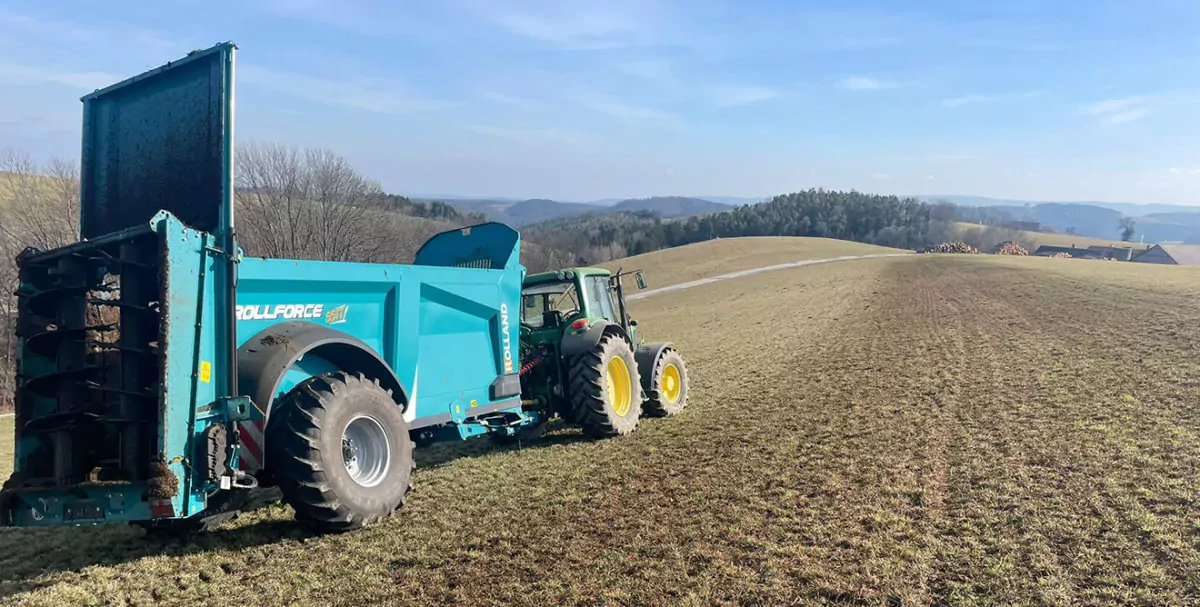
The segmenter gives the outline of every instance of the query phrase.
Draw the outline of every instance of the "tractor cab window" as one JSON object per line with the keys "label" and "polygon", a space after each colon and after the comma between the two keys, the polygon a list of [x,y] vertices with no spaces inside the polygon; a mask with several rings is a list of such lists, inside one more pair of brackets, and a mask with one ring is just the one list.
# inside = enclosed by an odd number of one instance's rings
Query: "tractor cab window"
{"label": "tractor cab window", "polygon": [[603,276],[589,276],[584,279],[589,292],[589,301],[593,303],[591,313],[602,317],[611,322],[618,322],[618,317],[607,277]]}
{"label": "tractor cab window", "polygon": [[535,285],[522,290],[521,323],[535,329],[560,325],[563,320],[577,313],[580,309],[574,284],[568,281]]}

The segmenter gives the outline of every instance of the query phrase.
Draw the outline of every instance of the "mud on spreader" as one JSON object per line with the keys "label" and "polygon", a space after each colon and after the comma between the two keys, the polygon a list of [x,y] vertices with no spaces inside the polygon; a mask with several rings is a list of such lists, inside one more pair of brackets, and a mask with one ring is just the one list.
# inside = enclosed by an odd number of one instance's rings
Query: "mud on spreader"
{"label": "mud on spreader", "polygon": [[644,289],[644,275],[580,268],[528,276],[519,261],[520,235],[507,225],[487,223],[437,234],[423,245],[410,266],[244,257],[234,227],[233,133],[234,45],[225,42],[84,97],[80,242],[50,251],[27,250],[20,255],[15,471],[0,491],[0,526],[128,522],[159,530],[197,530],[236,514],[257,490],[276,488],[301,521],[325,531],[353,529],[388,515],[401,506],[411,485],[413,444],[488,435],[504,443],[536,436],[556,417],[581,426],[590,437],[630,433],[643,415],[672,415],[687,405],[687,375],[680,353],[668,343],[645,343],[625,306],[623,277],[632,274]]}

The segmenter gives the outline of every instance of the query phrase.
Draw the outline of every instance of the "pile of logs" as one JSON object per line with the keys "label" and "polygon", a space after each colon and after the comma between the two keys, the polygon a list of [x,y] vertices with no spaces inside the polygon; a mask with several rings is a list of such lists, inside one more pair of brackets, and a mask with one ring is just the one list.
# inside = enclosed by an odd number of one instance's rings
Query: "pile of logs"
{"label": "pile of logs", "polygon": [[1010,241],[1002,244],[1003,245],[998,246],[995,252],[998,255],[1019,255],[1023,256],[1030,254],[1024,247],[1014,242]]}
{"label": "pile of logs", "polygon": [[934,253],[969,254],[980,254],[979,250],[961,241],[956,242],[947,242],[931,248],[927,252]]}

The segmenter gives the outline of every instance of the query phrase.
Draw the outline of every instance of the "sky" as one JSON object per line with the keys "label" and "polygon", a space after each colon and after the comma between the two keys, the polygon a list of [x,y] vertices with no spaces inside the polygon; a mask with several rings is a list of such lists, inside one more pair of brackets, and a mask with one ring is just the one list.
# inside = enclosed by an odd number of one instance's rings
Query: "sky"
{"label": "sky", "polygon": [[185,0],[87,2],[7,0],[0,6],[0,145],[35,156],[78,158],[82,95],[223,40],[237,43],[237,138],[332,149],[393,193],[577,200],[674,195],[767,196],[815,187],[901,194],[959,194],[1039,200],[1084,200],[1200,204],[1200,3],[1190,0],[1036,0],[799,1],[791,0],[446,0],[431,1]]}

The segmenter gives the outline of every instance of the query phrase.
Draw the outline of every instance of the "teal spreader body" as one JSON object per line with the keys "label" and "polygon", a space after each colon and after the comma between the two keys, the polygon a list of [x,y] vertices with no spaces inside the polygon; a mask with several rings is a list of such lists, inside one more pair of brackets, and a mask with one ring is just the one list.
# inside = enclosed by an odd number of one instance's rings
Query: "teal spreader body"
{"label": "teal spreader body", "polygon": [[488,223],[438,234],[422,247],[411,266],[242,257],[233,232],[233,44],[222,44],[85,97],[80,243],[49,251],[26,251],[21,257],[19,356],[15,471],[0,494],[0,525],[26,526],[181,518],[199,515],[221,491],[244,486],[269,465],[263,447],[273,402],[306,379],[338,369],[358,373],[391,391],[413,433],[434,439],[462,437],[538,424],[540,412],[523,410],[519,377],[518,324],[524,267],[519,263],[520,236],[505,224]]}

